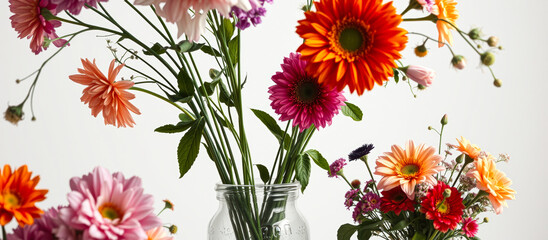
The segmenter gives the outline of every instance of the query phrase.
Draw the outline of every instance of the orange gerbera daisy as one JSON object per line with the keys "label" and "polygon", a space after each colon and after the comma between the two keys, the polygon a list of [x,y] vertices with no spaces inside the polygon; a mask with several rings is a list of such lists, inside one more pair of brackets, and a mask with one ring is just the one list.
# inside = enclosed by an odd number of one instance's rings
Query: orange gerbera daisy
{"label": "orange gerbera daisy", "polygon": [[435,148],[431,147],[427,147],[423,144],[416,146],[412,141],[408,141],[406,145],[406,149],[402,149],[400,146],[394,145],[391,148],[392,152],[387,152],[376,160],[376,168],[374,173],[383,177],[378,184],[378,189],[390,190],[396,187],[401,187],[409,199],[414,199],[416,184],[424,182],[435,185],[438,181],[432,176],[445,169],[444,167],[439,165],[443,158],[435,153]]}
{"label": "orange gerbera daisy", "polygon": [[402,19],[390,2],[385,4],[380,0],[357,1],[353,0],[323,0],[314,3],[317,10],[316,12],[305,12],[305,20],[300,20],[296,32],[304,39],[304,43],[296,50],[302,54],[301,59],[309,62],[306,68],[307,72],[317,78],[319,82],[340,91],[348,85],[350,92],[356,91],[360,96],[366,89],[371,90],[376,83],[380,85],[393,75],[393,68],[397,67],[394,61],[401,57],[400,51],[404,49],[407,41],[406,30],[398,27]]}
{"label": "orange gerbera daisy", "polygon": [[486,157],[479,157],[475,162],[475,168],[467,173],[467,177],[472,177],[477,180],[476,187],[481,190],[486,192],[490,195],[488,197],[496,213],[499,214],[503,212],[503,206],[507,206],[506,200],[516,199],[514,198],[516,191],[508,187],[513,183],[504,173],[496,168],[496,164],[493,159],[490,159]]}
{"label": "orange gerbera daisy", "polygon": [[[438,11],[434,12],[438,19],[443,19],[455,25],[455,21],[458,19],[459,15],[458,11],[456,8],[457,3],[453,0],[435,0],[435,6],[437,6]],[[449,45],[453,45],[453,39],[450,30],[455,28],[445,21],[437,20],[436,23],[439,34],[438,40],[439,42],[439,47],[444,46],[443,42],[446,41]]]}
{"label": "orange gerbera daisy", "polygon": [[79,74],[69,76],[70,79],[77,83],[88,86],[83,91],[83,95],[80,100],[89,106],[92,111],[92,115],[96,117],[102,110],[105,124],[115,125],[118,127],[133,127],[135,123],[129,111],[131,111],[136,114],[140,114],[139,110],[128,101],[134,99],[135,95],[126,91],[135,84],[131,81],[115,81],[116,76],[124,65],[120,65],[115,68],[115,59],[110,64],[108,74],[108,78],[104,76],[95,63],[95,60],[92,62],[87,59],[81,59],[84,69],[78,69]]}
{"label": "orange gerbera daisy", "polygon": [[43,201],[48,190],[35,189],[41,177],[37,176],[31,179],[32,172],[29,172],[25,164],[12,173],[10,165],[4,165],[3,172],[0,172],[0,225],[4,226],[8,224],[14,216],[20,226],[29,225],[34,224],[34,219],[39,217],[44,212],[35,206],[35,202]]}
{"label": "orange gerbera daisy", "polygon": [[461,136],[461,139],[456,139],[459,145],[453,145],[456,149],[462,153],[467,154],[470,158],[475,159],[479,158],[478,157],[481,153],[481,149],[477,146],[473,144],[471,144],[468,140]]}

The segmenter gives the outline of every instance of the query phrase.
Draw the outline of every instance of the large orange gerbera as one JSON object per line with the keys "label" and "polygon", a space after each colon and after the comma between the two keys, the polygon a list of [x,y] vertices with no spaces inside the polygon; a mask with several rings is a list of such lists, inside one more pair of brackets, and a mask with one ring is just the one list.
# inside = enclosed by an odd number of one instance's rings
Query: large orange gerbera
{"label": "large orange gerbera", "polygon": [[496,164],[493,159],[490,159],[486,157],[480,157],[474,162],[475,168],[467,173],[467,176],[475,178],[477,180],[476,187],[488,193],[488,197],[496,213],[499,214],[503,212],[503,206],[507,206],[506,200],[514,199],[515,191],[509,187],[513,182],[501,171],[496,168]]}
{"label": "large orange gerbera", "polygon": [[12,173],[10,165],[4,165],[3,172],[0,172],[0,225],[4,226],[8,224],[14,216],[20,226],[29,225],[34,224],[34,219],[39,217],[44,212],[35,206],[35,203],[44,200],[48,190],[35,189],[41,177],[37,176],[31,179],[32,172],[28,172],[26,164],[20,167]]}
{"label": "large orange gerbera", "polygon": [[304,39],[304,43],[296,50],[302,54],[301,58],[309,63],[306,69],[308,73],[318,78],[319,82],[340,91],[348,85],[350,92],[356,91],[360,96],[366,89],[371,90],[376,83],[380,85],[393,75],[393,68],[397,67],[394,61],[401,57],[400,51],[404,49],[407,41],[406,30],[398,27],[402,19],[390,2],[383,5],[381,0],[367,0],[363,1],[347,0],[323,0],[315,2],[316,12],[305,12],[305,20],[300,20],[296,32]]}
{"label": "large orange gerbera", "polygon": [[70,79],[77,83],[88,86],[83,91],[83,95],[80,100],[89,106],[92,111],[92,115],[96,117],[102,111],[105,124],[115,125],[118,127],[132,127],[135,123],[129,111],[131,111],[136,114],[141,114],[135,106],[128,101],[134,99],[135,95],[126,91],[135,84],[131,81],[119,81],[115,82],[116,76],[124,65],[120,65],[115,68],[115,59],[110,64],[108,74],[108,78],[104,76],[95,63],[95,60],[92,62],[87,59],[81,59],[84,69],[78,69],[79,74],[69,76]]}
{"label": "large orange gerbera", "polygon": [[[437,14],[438,19],[443,19],[455,25],[455,21],[458,19],[459,15],[458,11],[456,8],[457,3],[453,0],[436,0],[435,5],[438,9]],[[438,40],[439,42],[439,47],[444,46],[443,42],[447,42],[449,45],[453,45],[453,39],[450,30],[455,28],[445,21],[437,20],[436,24],[439,34]]]}
{"label": "large orange gerbera", "polygon": [[374,173],[383,177],[378,184],[378,189],[390,190],[396,187],[400,187],[406,194],[409,199],[414,199],[415,189],[416,184],[424,182],[435,185],[438,181],[432,176],[446,168],[438,165],[443,158],[435,153],[435,148],[431,147],[427,147],[423,144],[416,146],[412,141],[408,141],[406,145],[406,149],[402,149],[400,146],[394,145],[391,147],[392,152],[386,152],[376,160],[376,168]]}
{"label": "large orange gerbera", "polygon": [[456,139],[459,145],[453,145],[456,149],[462,153],[466,154],[471,158],[476,160],[481,153],[481,149],[477,146],[473,144],[472,144],[465,138],[461,136],[461,139]]}

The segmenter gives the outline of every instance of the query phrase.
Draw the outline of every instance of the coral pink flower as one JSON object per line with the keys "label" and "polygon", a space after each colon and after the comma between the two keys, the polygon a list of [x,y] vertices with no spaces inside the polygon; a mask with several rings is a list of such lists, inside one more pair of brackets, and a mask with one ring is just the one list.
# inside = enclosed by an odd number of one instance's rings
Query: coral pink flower
{"label": "coral pink flower", "polygon": [[[232,7],[237,7],[245,11],[249,11],[252,7],[251,3],[258,5],[260,4],[255,0],[137,0],[133,3],[137,5],[156,5],[156,10],[158,15],[165,18],[169,22],[176,23],[178,27],[178,34],[179,38],[184,32],[191,41],[197,41],[204,29],[208,11],[211,10],[217,10],[225,17],[229,18]],[[189,9],[193,10],[195,14],[190,14]]]}
{"label": "coral pink flower", "polygon": [[[36,55],[47,48],[47,45],[44,45],[44,39],[46,38],[51,40],[59,38],[55,32],[55,28],[61,26],[61,22],[56,20],[46,20],[41,14],[41,9],[48,9],[54,16],[56,13],[56,6],[48,1],[34,0],[9,0],[10,6],[10,11],[15,14],[10,17],[12,26],[19,34],[18,38],[31,38],[30,48]],[[66,40],[60,39],[53,41],[53,44],[58,47],[61,47],[66,44]]]}
{"label": "coral pink flower", "polygon": [[412,80],[423,86],[428,87],[432,84],[433,80],[435,77],[435,71],[429,68],[421,66],[413,65],[409,65],[405,70],[406,75]]}
{"label": "coral pink flower", "polygon": [[471,218],[467,218],[463,220],[462,226],[462,230],[467,237],[471,238],[475,236],[477,234],[478,230],[478,226],[477,221]]}
{"label": "coral pink flower", "polygon": [[153,199],[151,195],[142,193],[144,192],[142,187],[140,178],[134,177],[127,179],[120,173],[111,174],[105,168],[97,167],[89,174],[79,177],[75,177],[71,179],[70,184],[71,191],[68,195],[69,206],[60,210],[60,218],[66,222],[75,229],[83,232],[84,239],[147,239],[146,231],[162,225],[161,221],[153,212]]}
{"label": "coral pink flower", "polygon": [[103,75],[96,65],[94,59],[93,63],[86,59],[81,59],[84,69],[78,69],[79,73],[68,77],[75,82],[87,86],[83,91],[83,95],[80,100],[89,106],[92,111],[92,115],[96,117],[102,111],[105,124],[116,125],[119,127],[133,126],[135,123],[129,111],[131,111],[136,114],[140,114],[139,110],[132,104],[128,101],[136,97],[135,95],[124,90],[131,88],[135,84],[131,81],[114,81],[117,75],[123,66],[122,64],[114,68],[115,60],[111,62],[108,73],[108,78]]}
{"label": "coral pink flower", "polygon": [[161,226],[156,228],[155,228],[148,231],[147,232],[148,239],[146,240],[174,240],[174,237],[171,237],[168,232],[167,229]]}
{"label": "coral pink flower", "polygon": [[342,93],[319,83],[316,78],[308,74],[305,70],[307,62],[300,59],[300,54],[291,53],[289,57],[284,58],[284,63],[281,65],[283,72],[277,72],[272,78],[276,85],[269,87],[270,98],[268,99],[272,100],[271,106],[280,117],[280,121],[293,120],[293,126],[299,126],[301,131],[308,128],[313,125],[317,128],[324,127],[331,124],[332,119],[346,100]]}

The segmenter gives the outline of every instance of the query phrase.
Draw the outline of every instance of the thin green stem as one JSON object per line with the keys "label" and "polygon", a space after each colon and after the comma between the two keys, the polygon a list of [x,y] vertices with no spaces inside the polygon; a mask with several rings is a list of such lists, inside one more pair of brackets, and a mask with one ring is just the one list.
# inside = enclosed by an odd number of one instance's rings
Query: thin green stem
{"label": "thin green stem", "polygon": [[2,238],[3,240],[7,240],[6,232],[5,227],[6,226],[2,225]]}
{"label": "thin green stem", "polygon": [[438,229],[437,231],[436,229],[434,233],[429,239],[430,240],[434,240],[435,238],[439,233]]}
{"label": "thin green stem", "polygon": [[185,109],[180,106],[176,104],[170,100],[158,94],[148,90],[133,86],[135,87],[131,87],[130,90],[134,90],[149,94],[150,95],[160,99],[172,105],[183,112],[184,113],[188,116],[192,118],[194,120],[196,119],[192,114]]}
{"label": "thin green stem", "polygon": [[455,29],[456,29],[459,34],[471,47],[474,51],[480,55],[483,54],[479,52],[479,51],[474,44],[473,45],[470,41],[464,34],[455,24],[450,21],[443,19],[439,19],[436,21],[442,21],[450,25]]}
{"label": "thin green stem", "polygon": [[[367,168],[368,172],[369,173],[372,180],[374,180],[374,177],[372,172],[370,168],[368,163],[367,158],[364,160],[363,161],[365,164]],[[380,195],[376,185],[377,184],[373,183],[374,189],[377,195]]]}
{"label": "thin green stem", "polygon": [[439,141],[438,154],[441,154],[441,149],[442,139],[444,127],[446,125],[442,124],[441,129],[439,135]]}
{"label": "thin green stem", "polygon": [[[450,45],[446,43],[433,38],[424,34],[416,32],[408,32],[408,34],[412,34],[422,36],[429,40],[439,43],[444,44],[449,50],[454,57],[455,55],[455,54],[453,50]],[[427,42],[425,40],[425,42],[423,44]]]}

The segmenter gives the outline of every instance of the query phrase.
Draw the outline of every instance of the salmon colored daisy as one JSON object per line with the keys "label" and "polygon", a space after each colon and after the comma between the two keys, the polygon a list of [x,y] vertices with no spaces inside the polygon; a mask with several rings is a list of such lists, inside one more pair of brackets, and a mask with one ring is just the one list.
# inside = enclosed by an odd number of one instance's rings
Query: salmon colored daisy
{"label": "salmon colored daisy", "polygon": [[115,81],[116,76],[124,65],[115,66],[115,60],[111,61],[108,73],[108,77],[105,77],[98,68],[94,61],[92,62],[87,59],[81,59],[84,69],[78,69],[79,74],[69,76],[70,79],[77,83],[88,86],[83,91],[83,95],[80,100],[89,106],[92,111],[92,115],[96,117],[101,112],[103,112],[104,122],[108,125],[115,125],[118,127],[133,127],[135,123],[129,111],[140,115],[140,111],[128,101],[134,99],[135,95],[126,91],[135,84],[131,81]]}
{"label": "salmon colored daisy", "polygon": [[481,153],[481,149],[477,146],[473,144],[472,144],[465,138],[461,136],[461,139],[456,139],[459,145],[453,145],[457,150],[458,151],[467,155],[471,158],[476,160]]}
{"label": "salmon colored daisy", "polygon": [[397,67],[395,60],[401,58],[400,52],[404,49],[407,41],[406,30],[398,27],[402,20],[401,16],[397,14],[391,2],[384,4],[379,0],[356,1],[352,0],[322,0],[315,3],[316,12],[305,12],[305,20],[300,20],[296,32],[304,39],[304,43],[296,50],[302,54],[301,58],[309,63],[306,69],[313,76],[318,78],[320,83],[332,88],[337,88],[340,92],[347,85],[352,93],[356,91],[360,96],[366,90],[371,90],[375,84],[381,85],[393,75],[393,68]]}
{"label": "salmon colored daisy", "polygon": [[496,168],[495,160],[481,156],[474,163],[476,168],[467,173],[467,177],[472,177],[476,179],[476,187],[479,189],[488,193],[488,197],[496,213],[499,214],[503,212],[503,206],[507,206],[506,200],[510,200],[515,199],[515,191],[509,187],[513,182],[501,171]]}
{"label": "salmon colored daisy", "polygon": [[377,188],[387,191],[400,186],[409,199],[414,199],[415,193],[415,186],[420,183],[425,182],[435,186],[437,180],[432,176],[446,169],[438,164],[444,159],[435,153],[435,148],[431,147],[427,147],[423,144],[416,146],[412,141],[407,141],[406,150],[394,144],[391,148],[392,152],[386,152],[376,160],[376,168],[375,174],[383,177],[378,184]]}
{"label": "salmon colored daisy", "polygon": [[172,240],[175,238],[171,236],[170,237],[169,233],[165,227],[161,226],[154,228],[146,232],[147,236],[147,240]]}
{"label": "salmon colored daisy", "polygon": [[34,223],[34,219],[40,217],[44,212],[34,205],[38,202],[43,201],[48,190],[38,189],[34,189],[40,180],[40,176],[31,177],[33,172],[29,172],[26,165],[21,166],[12,173],[10,165],[4,165],[3,170],[0,174],[0,225],[4,226],[10,222],[14,217],[20,226],[30,225]]}
{"label": "salmon colored daisy", "polygon": [[439,47],[443,47],[444,43],[442,42],[446,42],[450,45],[453,45],[453,39],[450,30],[455,28],[450,24],[444,21],[438,19],[443,19],[455,25],[455,21],[458,19],[459,15],[458,11],[456,8],[457,2],[453,0],[436,0],[435,5],[438,11],[432,13],[437,16],[438,20],[436,22],[437,27],[439,35],[438,39],[439,43]]}
{"label": "salmon colored daisy", "polygon": [[19,38],[32,38],[31,40],[30,47],[33,53],[38,54],[43,50],[47,48],[47,45],[44,45],[44,39],[56,40],[52,43],[59,48],[66,44],[66,40],[58,39],[58,35],[55,32],[55,28],[61,26],[61,22],[56,20],[46,20],[41,14],[41,9],[48,9],[54,16],[56,13],[56,5],[49,2],[50,1],[30,0],[9,0],[10,6],[10,11],[15,14],[10,17],[12,27],[19,33]]}

